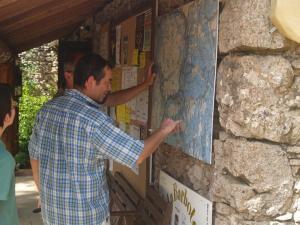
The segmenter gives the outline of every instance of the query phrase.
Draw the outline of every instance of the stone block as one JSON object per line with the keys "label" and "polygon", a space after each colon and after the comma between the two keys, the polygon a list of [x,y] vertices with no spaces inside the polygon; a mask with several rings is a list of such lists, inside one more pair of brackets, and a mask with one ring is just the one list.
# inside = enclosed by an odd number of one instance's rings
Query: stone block
{"label": "stone block", "polygon": [[258,218],[278,216],[286,212],[291,205],[291,199],[293,195],[293,178],[291,169],[286,155],[280,146],[273,145],[254,141],[250,142],[246,140],[229,138],[225,141],[220,141],[216,140],[214,143],[215,161],[215,168],[212,189],[213,200],[218,203],[221,202],[233,208],[236,213],[242,214],[246,214],[245,220],[254,220]]}
{"label": "stone block", "polygon": [[281,221],[288,221],[292,219],[293,218],[293,214],[291,213],[287,213],[285,214],[280,216],[276,218],[276,220]]}
{"label": "stone block", "polygon": [[291,159],[290,161],[290,165],[293,166],[300,166],[300,159]]}
{"label": "stone block", "polygon": [[293,145],[300,145],[300,97],[299,93],[300,87],[300,77],[295,76],[291,64],[284,58],[280,56],[259,56],[255,55],[245,56],[237,56],[231,55],[224,58],[220,64],[218,69],[217,92],[217,98],[221,126],[235,135],[250,138],[261,139],[265,139],[281,143],[287,143]]}
{"label": "stone block", "polygon": [[295,222],[300,222],[300,211],[297,211],[295,212],[293,217]]}
{"label": "stone block", "polygon": [[227,53],[231,51],[244,50],[281,50],[289,47],[289,43],[278,31],[272,32],[273,26],[269,17],[271,6],[270,0],[226,0],[224,8],[220,16],[219,41],[219,48],[221,53]]}
{"label": "stone block", "polygon": [[300,193],[300,180],[299,180],[295,182],[294,189],[295,193],[298,193],[296,194]]}
{"label": "stone block", "polygon": [[296,69],[300,70],[300,57],[299,59],[295,59],[292,63],[293,68]]}
{"label": "stone block", "polygon": [[295,177],[300,175],[300,167],[298,166],[291,166],[293,175]]}
{"label": "stone block", "polygon": [[292,146],[287,148],[287,152],[290,153],[300,154],[300,146]]}

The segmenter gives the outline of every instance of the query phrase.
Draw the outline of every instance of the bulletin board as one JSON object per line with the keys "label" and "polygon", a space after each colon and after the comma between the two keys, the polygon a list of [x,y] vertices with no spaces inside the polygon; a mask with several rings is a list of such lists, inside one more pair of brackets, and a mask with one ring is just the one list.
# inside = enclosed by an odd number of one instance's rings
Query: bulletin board
{"label": "bulletin board", "polygon": [[[112,91],[116,91],[134,86],[143,82],[146,76],[149,65],[151,61],[151,24],[152,17],[151,10],[147,10],[140,14],[131,17],[117,25],[115,31],[115,43],[112,45],[114,49],[115,65],[112,76]],[[125,104],[110,108],[110,115],[116,121],[119,128],[137,139],[145,139],[147,135],[148,110],[148,105],[149,91],[147,90],[137,96],[137,97]],[[113,172],[121,172],[134,188],[141,196],[145,196],[147,181],[147,164],[145,160],[139,167],[132,170],[114,161],[112,167]]]}

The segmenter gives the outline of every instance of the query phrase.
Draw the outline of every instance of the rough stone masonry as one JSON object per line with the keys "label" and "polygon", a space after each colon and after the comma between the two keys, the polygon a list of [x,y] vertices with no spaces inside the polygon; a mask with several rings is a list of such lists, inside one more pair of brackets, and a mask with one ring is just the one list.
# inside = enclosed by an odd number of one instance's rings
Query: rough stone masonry
{"label": "rough stone masonry", "polygon": [[216,99],[218,103],[219,120],[222,127],[226,133],[221,134],[219,139],[214,141],[215,164],[211,192],[215,205],[215,225],[238,225],[297,224],[300,220],[299,188],[300,144],[300,81],[299,73],[300,45],[286,39],[274,29],[269,17],[271,4],[271,0],[226,0],[223,11],[220,16],[220,27],[219,48],[222,58],[218,70]]}
{"label": "rough stone masonry", "polygon": [[[220,0],[221,5],[219,31],[219,63],[217,77],[216,95],[217,107],[215,114],[214,165],[207,165],[184,154],[179,150],[167,145],[161,145],[155,157],[154,163],[155,181],[157,185],[159,169],[163,169],[176,179],[214,202],[214,209],[213,216],[215,225],[285,225],[300,224],[300,52],[300,45],[285,38],[274,28],[269,17],[271,8],[271,0]],[[107,13],[111,15],[121,14],[128,10],[128,5],[133,6],[135,1],[122,1],[123,8],[119,7],[120,1],[115,1],[96,17],[96,23],[102,23]],[[180,0],[159,0],[159,7],[161,14],[188,1]]]}

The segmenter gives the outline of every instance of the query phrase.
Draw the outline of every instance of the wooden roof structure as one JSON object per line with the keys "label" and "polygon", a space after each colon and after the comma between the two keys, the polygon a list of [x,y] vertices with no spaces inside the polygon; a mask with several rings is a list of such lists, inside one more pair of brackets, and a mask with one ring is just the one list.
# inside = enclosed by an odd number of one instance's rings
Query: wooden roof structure
{"label": "wooden roof structure", "polygon": [[112,1],[109,0],[0,0],[0,38],[13,50],[17,53],[36,47],[69,34],[82,24],[83,21],[88,17],[93,15],[97,11],[105,7],[105,5]]}

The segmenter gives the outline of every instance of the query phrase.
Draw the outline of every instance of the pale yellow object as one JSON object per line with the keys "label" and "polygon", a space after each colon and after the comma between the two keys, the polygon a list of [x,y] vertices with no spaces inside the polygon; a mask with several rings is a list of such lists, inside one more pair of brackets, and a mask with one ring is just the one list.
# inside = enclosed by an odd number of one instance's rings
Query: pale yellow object
{"label": "pale yellow object", "polygon": [[290,39],[296,42],[300,43],[300,0],[272,0],[271,3],[272,7],[271,18],[272,22],[281,34]]}

